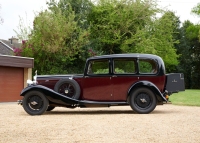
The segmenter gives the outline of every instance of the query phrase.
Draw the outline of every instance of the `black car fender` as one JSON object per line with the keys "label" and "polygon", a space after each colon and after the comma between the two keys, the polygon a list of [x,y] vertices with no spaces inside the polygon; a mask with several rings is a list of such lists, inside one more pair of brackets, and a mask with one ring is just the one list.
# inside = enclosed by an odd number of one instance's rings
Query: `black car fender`
{"label": "black car fender", "polygon": [[59,92],[56,92],[53,90],[47,87],[40,85],[29,85],[28,87],[24,88],[21,92],[20,96],[25,96],[27,92],[32,91],[39,91],[43,93],[47,98],[50,102],[64,105],[74,104],[78,104],[79,100],[73,99],[71,98],[58,93]]}
{"label": "black car fender", "polygon": [[137,82],[132,85],[131,86],[128,91],[127,96],[128,94],[128,98],[129,98],[131,91],[132,91],[137,88],[144,87],[146,87],[153,91],[153,94],[154,92],[156,96],[157,95],[162,98],[163,101],[167,101],[167,100],[160,91],[157,87],[156,85],[151,82],[147,81],[139,81]]}

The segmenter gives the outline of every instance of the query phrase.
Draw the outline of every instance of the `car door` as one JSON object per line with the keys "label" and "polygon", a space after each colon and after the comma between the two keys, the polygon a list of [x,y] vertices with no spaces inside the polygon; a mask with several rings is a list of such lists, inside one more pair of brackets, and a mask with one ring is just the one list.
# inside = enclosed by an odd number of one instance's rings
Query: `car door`
{"label": "car door", "polygon": [[129,89],[134,83],[138,81],[137,68],[136,64],[137,60],[136,58],[116,58],[112,60],[113,62],[113,71],[112,82],[113,96],[113,100],[116,101],[126,101],[127,97],[127,94]]}
{"label": "car door", "polygon": [[112,94],[111,81],[111,76],[110,72],[111,68],[110,63],[110,59],[99,59],[97,60],[93,60],[89,61],[87,69],[87,73],[85,77],[83,78],[82,83],[83,100],[102,101],[109,101],[113,100]]}

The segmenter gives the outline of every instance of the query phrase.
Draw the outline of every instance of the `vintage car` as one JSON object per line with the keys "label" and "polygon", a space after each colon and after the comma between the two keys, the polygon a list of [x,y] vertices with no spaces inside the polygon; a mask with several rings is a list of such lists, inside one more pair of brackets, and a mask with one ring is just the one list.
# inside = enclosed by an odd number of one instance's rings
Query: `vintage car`
{"label": "vintage car", "polygon": [[181,73],[177,73],[165,74],[165,66],[163,61],[159,56],[148,54],[114,54],[112,55],[105,55],[88,58],[85,65],[84,74],[62,75],[38,75],[34,76],[34,81],[27,80],[28,85],[21,93],[23,100],[18,101],[23,107],[26,112],[31,115],[38,115],[42,114],[46,111],[50,111],[59,106],[63,107],[72,108],[78,107],[82,108],[93,107],[101,107],[120,106],[129,105],[137,113],[144,114],[152,112],[157,105],[163,105],[163,103],[168,102],[168,96],[174,93],[185,90],[184,81],[184,75]]}

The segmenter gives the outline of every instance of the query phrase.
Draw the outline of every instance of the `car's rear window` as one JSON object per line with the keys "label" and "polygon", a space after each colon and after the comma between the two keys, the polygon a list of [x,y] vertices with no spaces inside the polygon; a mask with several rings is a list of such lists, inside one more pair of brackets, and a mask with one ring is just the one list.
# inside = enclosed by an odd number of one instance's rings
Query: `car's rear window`
{"label": "car's rear window", "polygon": [[149,59],[139,59],[139,73],[146,74],[156,74],[158,72],[157,63],[155,60]]}

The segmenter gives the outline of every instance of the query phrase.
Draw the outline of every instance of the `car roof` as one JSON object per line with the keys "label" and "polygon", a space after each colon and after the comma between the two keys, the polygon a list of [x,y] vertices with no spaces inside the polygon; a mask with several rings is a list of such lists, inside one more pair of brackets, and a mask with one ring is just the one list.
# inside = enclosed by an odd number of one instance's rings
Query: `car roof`
{"label": "car roof", "polygon": [[88,58],[88,60],[98,59],[111,58],[147,58],[161,60],[161,58],[159,56],[151,54],[146,54],[134,53],[130,53],[128,54],[114,54],[106,55],[96,56]]}

